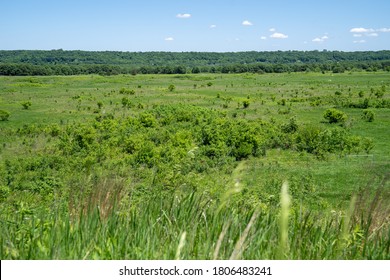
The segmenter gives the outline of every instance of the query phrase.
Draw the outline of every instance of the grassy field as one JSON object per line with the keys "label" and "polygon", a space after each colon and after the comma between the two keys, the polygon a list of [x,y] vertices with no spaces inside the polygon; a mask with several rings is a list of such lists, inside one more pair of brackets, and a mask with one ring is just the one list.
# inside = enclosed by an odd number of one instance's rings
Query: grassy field
{"label": "grassy field", "polygon": [[[389,186],[390,154],[390,74],[386,72],[339,74],[300,73],[296,74],[236,74],[76,76],[22,77],[0,77],[0,110],[10,113],[0,124],[0,185],[1,259],[271,259],[390,259],[390,190]],[[327,109],[334,109],[345,117],[332,123],[323,117]],[[281,189],[285,182],[292,204],[282,206]]]}

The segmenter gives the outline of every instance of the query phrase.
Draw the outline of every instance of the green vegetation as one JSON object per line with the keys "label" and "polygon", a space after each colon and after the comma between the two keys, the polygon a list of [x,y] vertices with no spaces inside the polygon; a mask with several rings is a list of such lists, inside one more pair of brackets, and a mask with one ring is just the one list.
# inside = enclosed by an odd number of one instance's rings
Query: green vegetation
{"label": "green vegetation", "polygon": [[0,110],[0,120],[3,121],[7,121],[9,119],[10,115],[10,113],[8,111]]}
{"label": "green vegetation", "polygon": [[45,75],[69,75],[92,74],[108,75],[127,74],[183,74],[190,73],[194,74],[205,73],[285,73],[296,72],[341,73],[354,70],[371,72],[382,71],[390,71],[390,51],[343,52],[337,51],[313,51],[239,52],[229,53],[197,52],[182,52],[178,53],[166,52],[99,52],[54,50],[48,51],[17,50],[15,51],[0,51],[0,75],[14,76]]}
{"label": "green vegetation", "polygon": [[364,111],[363,109],[362,119],[366,120],[368,122],[373,122],[375,118],[375,114],[372,110],[366,109]]}
{"label": "green vegetation", "polygon": [[[235,74],[125,75],[105,76],[95,75],[20,77],[0,77],[0,116],[6,116],[0,123],[0,259],[301,259],[390,259],[390,228],[389,147],[388,134],[390,126],[389,72],[334,73]],[[30,102],[27,111],[20,104]]]}
{"label": "green vegetation", "polygon": [[324,113],[324,118],[330,123],[339,123],[344,124],[347,119],[347,115],[341,111],[336,109],[330,108],[332,109],[327,109]]}
{"label": "green vegetation", "polygon": [[21,103],[21,104],[24,110],[25,108],[25,110],[29,109],[32,104],[31,101],[25,101]]}

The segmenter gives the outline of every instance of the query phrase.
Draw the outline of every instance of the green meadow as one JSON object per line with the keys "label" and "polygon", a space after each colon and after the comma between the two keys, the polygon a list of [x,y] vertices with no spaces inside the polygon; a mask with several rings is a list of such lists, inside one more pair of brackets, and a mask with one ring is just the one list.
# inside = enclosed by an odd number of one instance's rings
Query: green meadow
{"label": "green meadow", "polygon": [[18,77],[0,76],[0,259],[390,259],[390,140],[390,72],[326,73],[131,75],[32,76]]}

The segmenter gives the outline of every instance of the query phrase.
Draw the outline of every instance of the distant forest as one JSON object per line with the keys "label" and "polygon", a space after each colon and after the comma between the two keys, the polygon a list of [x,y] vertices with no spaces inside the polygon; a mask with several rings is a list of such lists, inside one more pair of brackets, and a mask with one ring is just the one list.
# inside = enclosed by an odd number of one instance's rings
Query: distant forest
{"label": "distant forest", "polygon": [[343,52],[339,51],[295,51],[251,52],[227,52],[223,53],[209,52],[143,52],[89,51],[65,51],[60,49],[47,51],[39,50],[26,50],[0,51],[0,75],[15,76],[38,75],[69,75],[92,74],[108,75],[125,74],[171,74],[202,73],[260,73],[309,72],[326,72],[341,73],[347,71],[390,71],[390,51]]}

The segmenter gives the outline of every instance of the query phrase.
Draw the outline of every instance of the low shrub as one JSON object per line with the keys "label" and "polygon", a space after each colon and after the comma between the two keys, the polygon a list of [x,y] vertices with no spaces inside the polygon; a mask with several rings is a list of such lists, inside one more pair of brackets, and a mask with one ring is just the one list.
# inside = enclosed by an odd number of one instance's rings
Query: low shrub
{"label": "low shrub", "polygon": [[366,109],[367,110],[363,110],[362,119],[368,122],[373,122],[375,118],[375,114],[372,110]]}
{"label": "low shrub", "polygon": [[323,117],[330,123],[337,123],[344,124],[347,119],[347,115],[343,112],[339,110],[333,108],[329,108],[331,109],[328,109],[324,112]]}
{"label": "low shrub", "polygon": [[9,119],[10,115],[10,113],[8,111],[0,110],[0,121],[7,121]]}

